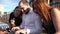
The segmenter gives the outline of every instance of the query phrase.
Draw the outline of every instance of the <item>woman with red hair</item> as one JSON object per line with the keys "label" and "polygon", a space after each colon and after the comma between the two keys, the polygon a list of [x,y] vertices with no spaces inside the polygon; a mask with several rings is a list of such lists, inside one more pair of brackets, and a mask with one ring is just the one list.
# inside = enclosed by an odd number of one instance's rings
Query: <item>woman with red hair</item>
{"label": "woman with red hair", "polygon": [[33,2],[33,7],[35,12],[39,14],[42,18],[43,26],[46,30],[48,34],[54,34],[56,31],[56,34],[60,33],[60,11],[56,8],[51,7],[46,1],[47,0],[37,0]]}

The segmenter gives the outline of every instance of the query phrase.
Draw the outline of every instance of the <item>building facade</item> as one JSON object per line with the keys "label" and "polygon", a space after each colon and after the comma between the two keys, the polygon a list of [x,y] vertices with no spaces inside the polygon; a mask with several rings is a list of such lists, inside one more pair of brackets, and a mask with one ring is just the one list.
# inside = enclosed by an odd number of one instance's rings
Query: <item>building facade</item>
{"label": "building facade", "polygon": [[50,5],[54,7],[60,8],[60,0],[50,0]]}

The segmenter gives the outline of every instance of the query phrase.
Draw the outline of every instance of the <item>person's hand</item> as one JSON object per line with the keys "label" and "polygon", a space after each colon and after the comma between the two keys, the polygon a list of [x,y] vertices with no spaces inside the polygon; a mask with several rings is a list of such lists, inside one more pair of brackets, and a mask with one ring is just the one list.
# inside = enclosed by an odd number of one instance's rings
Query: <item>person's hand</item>
{"label": "person's hand", "polygon": [[11,21],[11,25],[14,26],[15,26],[15,20],[13,19],[11,20],[9,21]]}
{"label": "person's hand", "polygon": [[60,32],[56,32],[55,34],[60,34]]}
{"label": "person's hand", "polygon": [[11,30],[13,31],[18,30],[20,30],[20,27],[13,27]]}
{"label": "person's hand", "polygon": [[21,34],[19,33],[27,34],[27,30],[23,29],[16,31],[15,34]]}

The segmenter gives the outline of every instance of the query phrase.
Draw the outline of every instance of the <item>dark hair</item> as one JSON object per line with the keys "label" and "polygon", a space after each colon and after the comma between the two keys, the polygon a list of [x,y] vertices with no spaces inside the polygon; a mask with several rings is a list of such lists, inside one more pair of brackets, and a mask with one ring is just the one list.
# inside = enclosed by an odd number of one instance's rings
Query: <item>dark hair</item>
{"label": "dark hair", "polygon": [[20,7],[18,6],[16,6],[14,10],[14,11],[18,8]]}

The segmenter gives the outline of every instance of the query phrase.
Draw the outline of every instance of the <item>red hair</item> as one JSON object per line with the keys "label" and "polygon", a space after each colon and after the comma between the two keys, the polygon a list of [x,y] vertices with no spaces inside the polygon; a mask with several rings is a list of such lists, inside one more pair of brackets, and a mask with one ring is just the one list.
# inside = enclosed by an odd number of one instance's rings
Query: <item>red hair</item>
{"label": "red hair", "polygon": [[51,9],[51,8],[46,1],[47,0],[38,0],[34,2],[35,9],[36,7],[39,11],[37,12],[42,16],[45,21],[46,21],[50,20],[48,19],[52,17],[50,17],[49,9]]}

